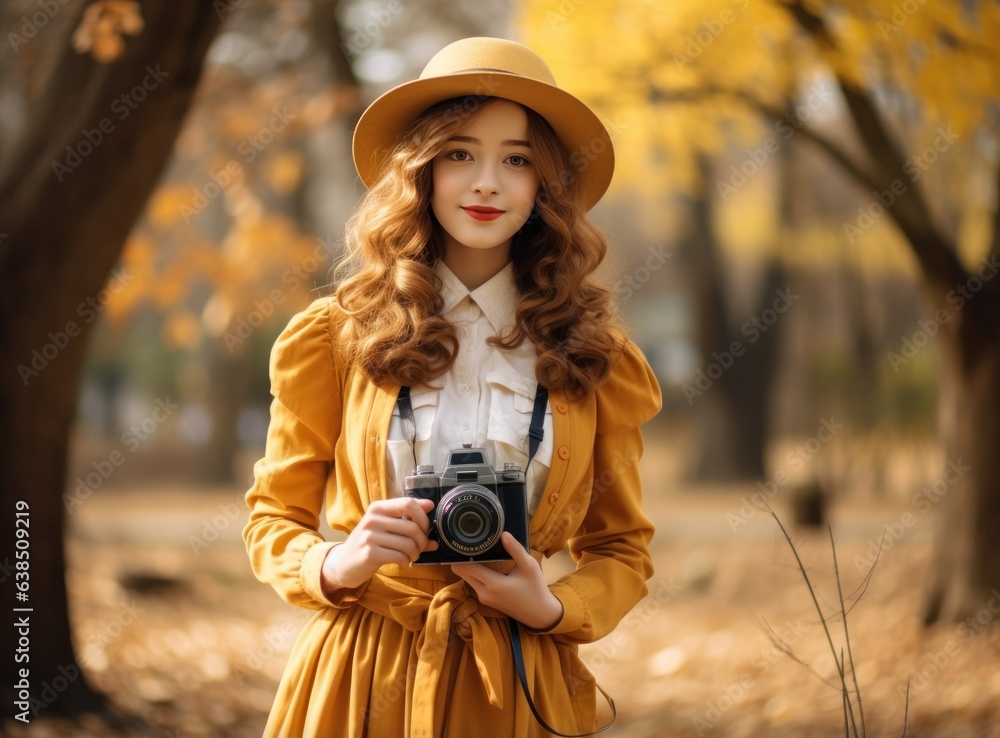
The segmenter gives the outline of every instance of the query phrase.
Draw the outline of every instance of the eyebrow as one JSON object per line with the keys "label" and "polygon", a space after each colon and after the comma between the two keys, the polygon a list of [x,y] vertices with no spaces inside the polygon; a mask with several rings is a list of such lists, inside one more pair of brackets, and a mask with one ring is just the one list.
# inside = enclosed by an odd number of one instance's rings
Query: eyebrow
{"label": "eyebrow", "polygon": [[[469,143],[478,145],[482,145],[482,141],[474,137],[466,136],[453,136],[447,140],[451,141]],[[523,140],[518,140],[510,139],[501,142],[501,146],[520,146],[530,148],[530,142]]]}

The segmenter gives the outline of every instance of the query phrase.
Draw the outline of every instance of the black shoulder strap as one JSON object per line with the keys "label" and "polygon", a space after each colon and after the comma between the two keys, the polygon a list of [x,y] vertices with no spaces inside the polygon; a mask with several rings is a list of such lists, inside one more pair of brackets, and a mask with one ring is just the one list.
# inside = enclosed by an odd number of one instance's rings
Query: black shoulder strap
{"label": "black shoulder strap", "polygon": [[579,738],[601,732],[611,727],[616,719],[616,709],[613,699],[597,684],[597,688],[606,699],[612,711],[612,718],[609,723],[591,732],[583,734],[564,734],[554,729],[545,722],[538,712],[531,698],[528,684],[522,651],[518,623],[512,618],[507,618],[507,625],[513,652],[516,670],[522,687],[533,715],[538,723],[549,733],[566,738]]}
{"label": "black shoulder strap", "polygon": [[548,396],[548,390],[539,383],[537,386],[532,416],[528,432],[529,442],[529,449],[528,460],[525,471],[526,475],[531,462],[544,435],[544,430],[543,425]]}
{"label": "black shoulder strap", "polygon": [[411,439],[411,450],[413,454],[414,464],[414,469],[417,465],[415,450],[415,423],[414,416],[410,399],[410,387],[406,386],[402,386],[397,397],[397,403],[399,407],[401,420],[403,424],[406,435]]}

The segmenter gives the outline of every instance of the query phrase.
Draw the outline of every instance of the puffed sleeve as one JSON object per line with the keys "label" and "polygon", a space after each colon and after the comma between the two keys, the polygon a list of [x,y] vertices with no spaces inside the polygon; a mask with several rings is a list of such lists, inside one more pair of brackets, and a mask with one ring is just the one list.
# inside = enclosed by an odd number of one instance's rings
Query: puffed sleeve
{"label": "puffed sleeve", "polygon": [[653,574],[653,564],[648,548],[655,528],[642,509],[642,482],[639,470],[639,461],[644,450],[640,426],[658,413],[662,406],[660,387],[648,362],[635,344],[628,340],[609,378],[597,391],[597,418],[593,460],[593,484],[590,501],[581,525],[569,541],[570,553],[577,565],[576,570],[549,586],[563,605],[563,616],[556,625],[545,631],[531,631],[556,636],[569,642],[590,643],[611,633],[622,619],[648,592],[646,582]]}
{"label": "puffed sleeve", "polygon": [[[281,597],[290,604],[312,609],[339,604],[327,598],[321,587],[321,568],[327,553],[336,543],[326,542],[317,530],[342,419],[341,370],[335,359],[330,331],[331,297],[317,300],[292,318],[272,347],[269,366],[272,400],[264,456],[254,465],[254,482],[244,498],[251,512],[243,534],[254,575],[261,581],[272,585]],[[338,591],[338,601],[347,593]]]}

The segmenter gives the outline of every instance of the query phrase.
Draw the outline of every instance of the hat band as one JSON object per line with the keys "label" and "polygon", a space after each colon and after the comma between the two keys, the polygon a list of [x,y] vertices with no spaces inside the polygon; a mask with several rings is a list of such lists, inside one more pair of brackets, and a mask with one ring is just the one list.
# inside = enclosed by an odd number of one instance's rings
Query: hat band
{"label": "hat band", "polygon": [[481,67],[479,68],[468,68],[454,71],[442,76],[448,76],[454,74],[460,74],[470,72],[484,72],[499,73],[527,78],[523,75],[506,70],[495,68],[489,68]]}

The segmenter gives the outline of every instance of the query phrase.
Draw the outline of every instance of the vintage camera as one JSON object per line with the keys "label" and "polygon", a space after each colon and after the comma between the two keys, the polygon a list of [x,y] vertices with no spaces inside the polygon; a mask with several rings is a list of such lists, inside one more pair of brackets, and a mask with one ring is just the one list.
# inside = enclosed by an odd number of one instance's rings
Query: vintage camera
{"label": "vintage camera", "polygon": [[405,494],[410,497],[430,499],[436,504],[430,514],[430,538],[439,542],[438,550],[422,553],[414,564],[443,564],[469,562],[494,562],[512,560],[500,541],[501,532],[508,531],[527,549],[529,545],[525,477],[519,466],[510,462],[503,463],[503,470],[497,471],[487,462],[484,448],[463,447],[449,451],[446,468],[439,476],[432,465],[419,465],[413,469],[413,474],[405,478]]}

